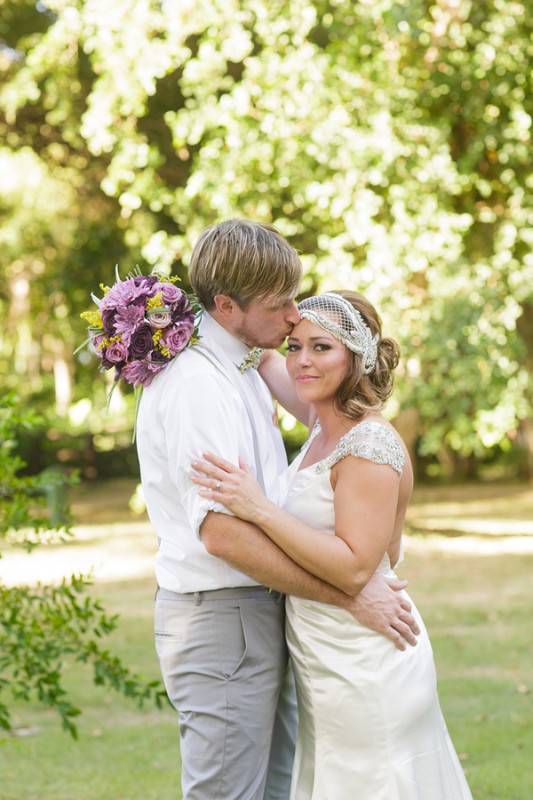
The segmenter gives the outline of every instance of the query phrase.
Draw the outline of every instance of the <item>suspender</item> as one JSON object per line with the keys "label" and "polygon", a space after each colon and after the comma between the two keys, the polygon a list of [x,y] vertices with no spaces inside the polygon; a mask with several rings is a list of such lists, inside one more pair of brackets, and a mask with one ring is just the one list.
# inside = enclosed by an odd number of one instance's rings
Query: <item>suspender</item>
{"label": "suspender", "polygon": [[255,460],[256,470],[256,476],[259,483],[265,494],[267,494],[267,490],[262,467],[260,449],[252,410],[249,399],[243,391],[241,391],[237,383],[233,381],[218,358],[215,353],[204,345],[194,345],[194,351],[199,353],[209,361],[232,385],[237,390],[242,401],[249,419],[252,435],[252,442]]}

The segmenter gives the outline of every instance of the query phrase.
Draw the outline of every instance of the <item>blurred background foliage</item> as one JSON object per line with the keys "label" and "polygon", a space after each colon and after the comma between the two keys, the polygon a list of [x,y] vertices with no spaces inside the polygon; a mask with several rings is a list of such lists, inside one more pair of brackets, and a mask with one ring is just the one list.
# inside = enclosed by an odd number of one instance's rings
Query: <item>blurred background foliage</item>
{"label": "blurred background foliage", "polygon": [[[86,333],[79,315],[99,281],[110,283],[117,262],[123,274],[137,263],[170,267],[186,280],[186,267],[193,243],[204,226],[235,215],[274,223],[301,253],[306,272],[303,293],[341,287],[359,289],[380,307],[387,331],[401,341],[403,357],[390,413],[415,456],[420,477],[533,476],[533,275],[530,153],[532,21],[524,2],[509,0],[405,0],[112,0],[0,0],[0,368],[0,382],[45,417],[40,432],[18,436],[31,472],[55,462],[78,467],[86,479],[136,473],[136,459],[129,445],[133,410],[132,397],[115,392],[109,416],[105,412],[106,382],[87,353],[72,354]],[[301,433],[285,420],[288,442],[293,447]]]}

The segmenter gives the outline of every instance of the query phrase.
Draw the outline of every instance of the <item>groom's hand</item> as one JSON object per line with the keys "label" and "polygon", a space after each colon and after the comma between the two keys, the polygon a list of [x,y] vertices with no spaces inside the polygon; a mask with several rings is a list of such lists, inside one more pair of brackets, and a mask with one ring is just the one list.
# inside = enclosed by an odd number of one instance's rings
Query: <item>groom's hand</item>
{"label": "groom's hand", "polygon": [[355,598],[349,610],[361,624],[389,638],[399,650],[405,650],[408,643],[413,646],[417,643],[416,636],[421,632],[411,612],[412,608],[408,600],[400,594],[408,582],[396,579],[388,579],[379,574],[374,574],[363,590]]}

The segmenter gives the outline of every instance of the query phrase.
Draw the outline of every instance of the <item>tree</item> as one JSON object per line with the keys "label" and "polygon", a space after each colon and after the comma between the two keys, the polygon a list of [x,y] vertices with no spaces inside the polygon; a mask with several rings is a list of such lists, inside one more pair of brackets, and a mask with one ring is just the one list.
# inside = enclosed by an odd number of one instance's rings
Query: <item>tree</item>
{"label": "tree", "polygon": [[[72,704],[63,686],[63,677],[67,660],[72,659],[92,666],[94,684],[117,690],[141,704],[148,699],[159,704],[164,693],[158,681],[146,681],[134,674],[115,656],[103,646],[102,640],[117,627],[118,618],[107,614],[99,602],[86,595],[89,579],[80,575],[63,581],[59,586],[40,585],[8,587],[0,583],[0,727],[9,730],[11,725],[8,697],[19,700],[35,700],[57,711],[65,728],[76,737],[75,718],[81,711]],[[29,551],[38,545],[69,535],[69,524],[58,530],[45,511],[42,491],[51,476],[31,477],[19,475],[25,465],[16,454],[17,430],[39,425],[39,419],[33,414],[21,410],[14,395],[0,398],[0,538],[10,544],[24,547]]]}
{"label": "tree", "polygon": [[[64,308],[60,341],[83,335],[74,322],[90,284],[119,258],[126,269],[139,260],[173,266],[183,275],[193,242],[204,225],[235,214],[273,222],[302,253],[306,269],[304,293],[340,286],[361,288],[379,305],[389,330],[398,334],[405,354],[394,411],[400,419],[414,410],[419,451],[446,463],[487,456],[516,442],[517,430],[531,418],[531,386],[527,375],[532,343],[526,319],[532,300],[531,220],[527,174],[531,121],[531,95],[527,90],[527,66],[532,57],[531,26],[523,3],[492,0],[481,4],[443,0],[432,2],[321,0],[173,3],[150,0],[117,0],[112,4],[51,0],[45,5],[3,0],[11,23],[5,40],[0,124],[9,142],[5,157],[12,160],[26,147],[49,179],[73,188],[68,205],[73,229],[60,225],[41,273],[32,289],[32,308],[47,307],[52,286],[56,308]],[[77,378],[74,401],[87,389],[90,372],[80,363],[68,366]],[[20,262],[21,245],[14,245],[9,270],[35,276],[35,266]],[[53,230],[48,203],[37,214],[47,235]],[[16,198],[6,213],[8,235],[17,222]]]}

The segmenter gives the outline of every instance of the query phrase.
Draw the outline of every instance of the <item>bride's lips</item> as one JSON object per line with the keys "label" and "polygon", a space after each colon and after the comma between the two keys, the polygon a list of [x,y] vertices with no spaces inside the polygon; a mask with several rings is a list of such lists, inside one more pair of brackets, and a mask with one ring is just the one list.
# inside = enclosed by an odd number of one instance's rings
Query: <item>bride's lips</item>
{"label": "bride's lips", "polygon": [[304,383],[312,381],[318,379],[318,376],[306,375],[297,375],[295,379],[297,383],[298,382]]}

